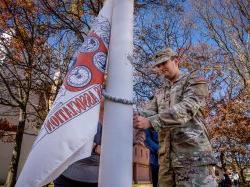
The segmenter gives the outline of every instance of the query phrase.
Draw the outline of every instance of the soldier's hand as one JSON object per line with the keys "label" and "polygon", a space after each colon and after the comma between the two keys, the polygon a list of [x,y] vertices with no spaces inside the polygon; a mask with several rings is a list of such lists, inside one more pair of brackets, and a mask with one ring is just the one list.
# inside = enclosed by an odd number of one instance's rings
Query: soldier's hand
{"label": "soldier's hand", "polygon": [[136,127],[136,122],[139,115],[138,113],[133,113],[133,125],[135,129]]}
{"label": "soldier's hand", "polygon": [[134,114],[133,121],[134,127],[140,129],[146,129],[152,127],[151,123],[150,122],[147,118],[141,116],[135,115]]}
{"label": "soldier's hand", "polygon": [[101,153],[101,145],[97,145],[95,149],[95,154],[96,152],[99,156]]}
{"label": "soldier's hand", "polygon": [[144,130],[139,130],[138,132],[137,130],[136,137],[136,142],[135,140],[136,144],[138,144],[144,146],[145,146],[144,142],[146,138],[146,136]]}

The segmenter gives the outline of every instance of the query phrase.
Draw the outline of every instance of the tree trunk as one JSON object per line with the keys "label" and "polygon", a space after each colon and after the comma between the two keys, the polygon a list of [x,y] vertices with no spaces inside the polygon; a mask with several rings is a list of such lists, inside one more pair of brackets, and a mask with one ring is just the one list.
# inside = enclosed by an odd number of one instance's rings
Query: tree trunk
{"label": "tree trunk", "polygon": [[225,172],[226,170],[225,157],[224,152],[221,152],[220,155],[220,159],[222,166],[222,168]]}
{"label": "tree trunk", "polygon": [[21,147],[23,138],[25,123],[26,119],[26,115],[25,110],[21,109],[20,110],[19,121],[16,134],[14,145],[14,147],[11,160],[10,166],[8,172],[7,178],[6,180],[5,187],[14,187],[14,186],[16,182],[17,172],[20,155],[21,151]]}
{"label": "tree trunk", "polygon": [[239,167],[240,173],[239,173],[241,181],[245,184],[246,182],[244,174],[244,167],[242,167],[236,157],[233,159],[235,159],[238,169]]}
{"label": "tree trunk", "polygon": [[240,168],[240,178],[245,185],[246,183],[245,177],[244,174],[244,169]]}

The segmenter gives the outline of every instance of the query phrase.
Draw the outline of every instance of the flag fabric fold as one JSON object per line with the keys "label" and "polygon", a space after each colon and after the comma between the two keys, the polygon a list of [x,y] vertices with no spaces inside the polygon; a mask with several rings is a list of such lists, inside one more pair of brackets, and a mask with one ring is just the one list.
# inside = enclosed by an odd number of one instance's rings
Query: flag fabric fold
{"label": "flag fabric fold", "polygon": [[83,44],[75,54],[67,74],[56,98],[45,120],[38,136],[34,143],[24,166],[15,187],[40,187],[50,182],[62,173],[69,165],[78,160],[90,156],[92,150],[93,140],[97,128],[104,75],[109,45],[111,25],[112,7],[112,0],[106,0],[104,6],[95,20],[89,33],[85,39]]}

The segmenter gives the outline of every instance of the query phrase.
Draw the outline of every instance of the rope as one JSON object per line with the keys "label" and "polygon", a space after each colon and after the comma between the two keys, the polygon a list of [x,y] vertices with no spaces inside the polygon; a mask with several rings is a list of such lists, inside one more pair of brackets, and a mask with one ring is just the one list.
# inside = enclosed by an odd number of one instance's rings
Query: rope
{"label": "rope", "polygon": [[110,95],[105,92],[103,92],[103,96],[106,97],[104,98],[114,102],[119,103],[125,104],[128,105],[132,105],[136,103],[131,100],[124,99],[122,98],[118,98]]}

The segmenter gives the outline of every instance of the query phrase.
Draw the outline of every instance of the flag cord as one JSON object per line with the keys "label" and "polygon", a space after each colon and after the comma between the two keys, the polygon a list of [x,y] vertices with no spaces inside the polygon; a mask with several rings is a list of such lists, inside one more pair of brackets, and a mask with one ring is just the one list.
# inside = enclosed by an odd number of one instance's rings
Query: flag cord
{"label": "flag cord", "polygon": [[118,98],[110,95],[105,92],[103,92],[103,96],[106,97],[104,98],[110,100],[117,103],[123,103],[121,104],[132,105],[136,103],[131,100],[124,99],[122,98]]}

